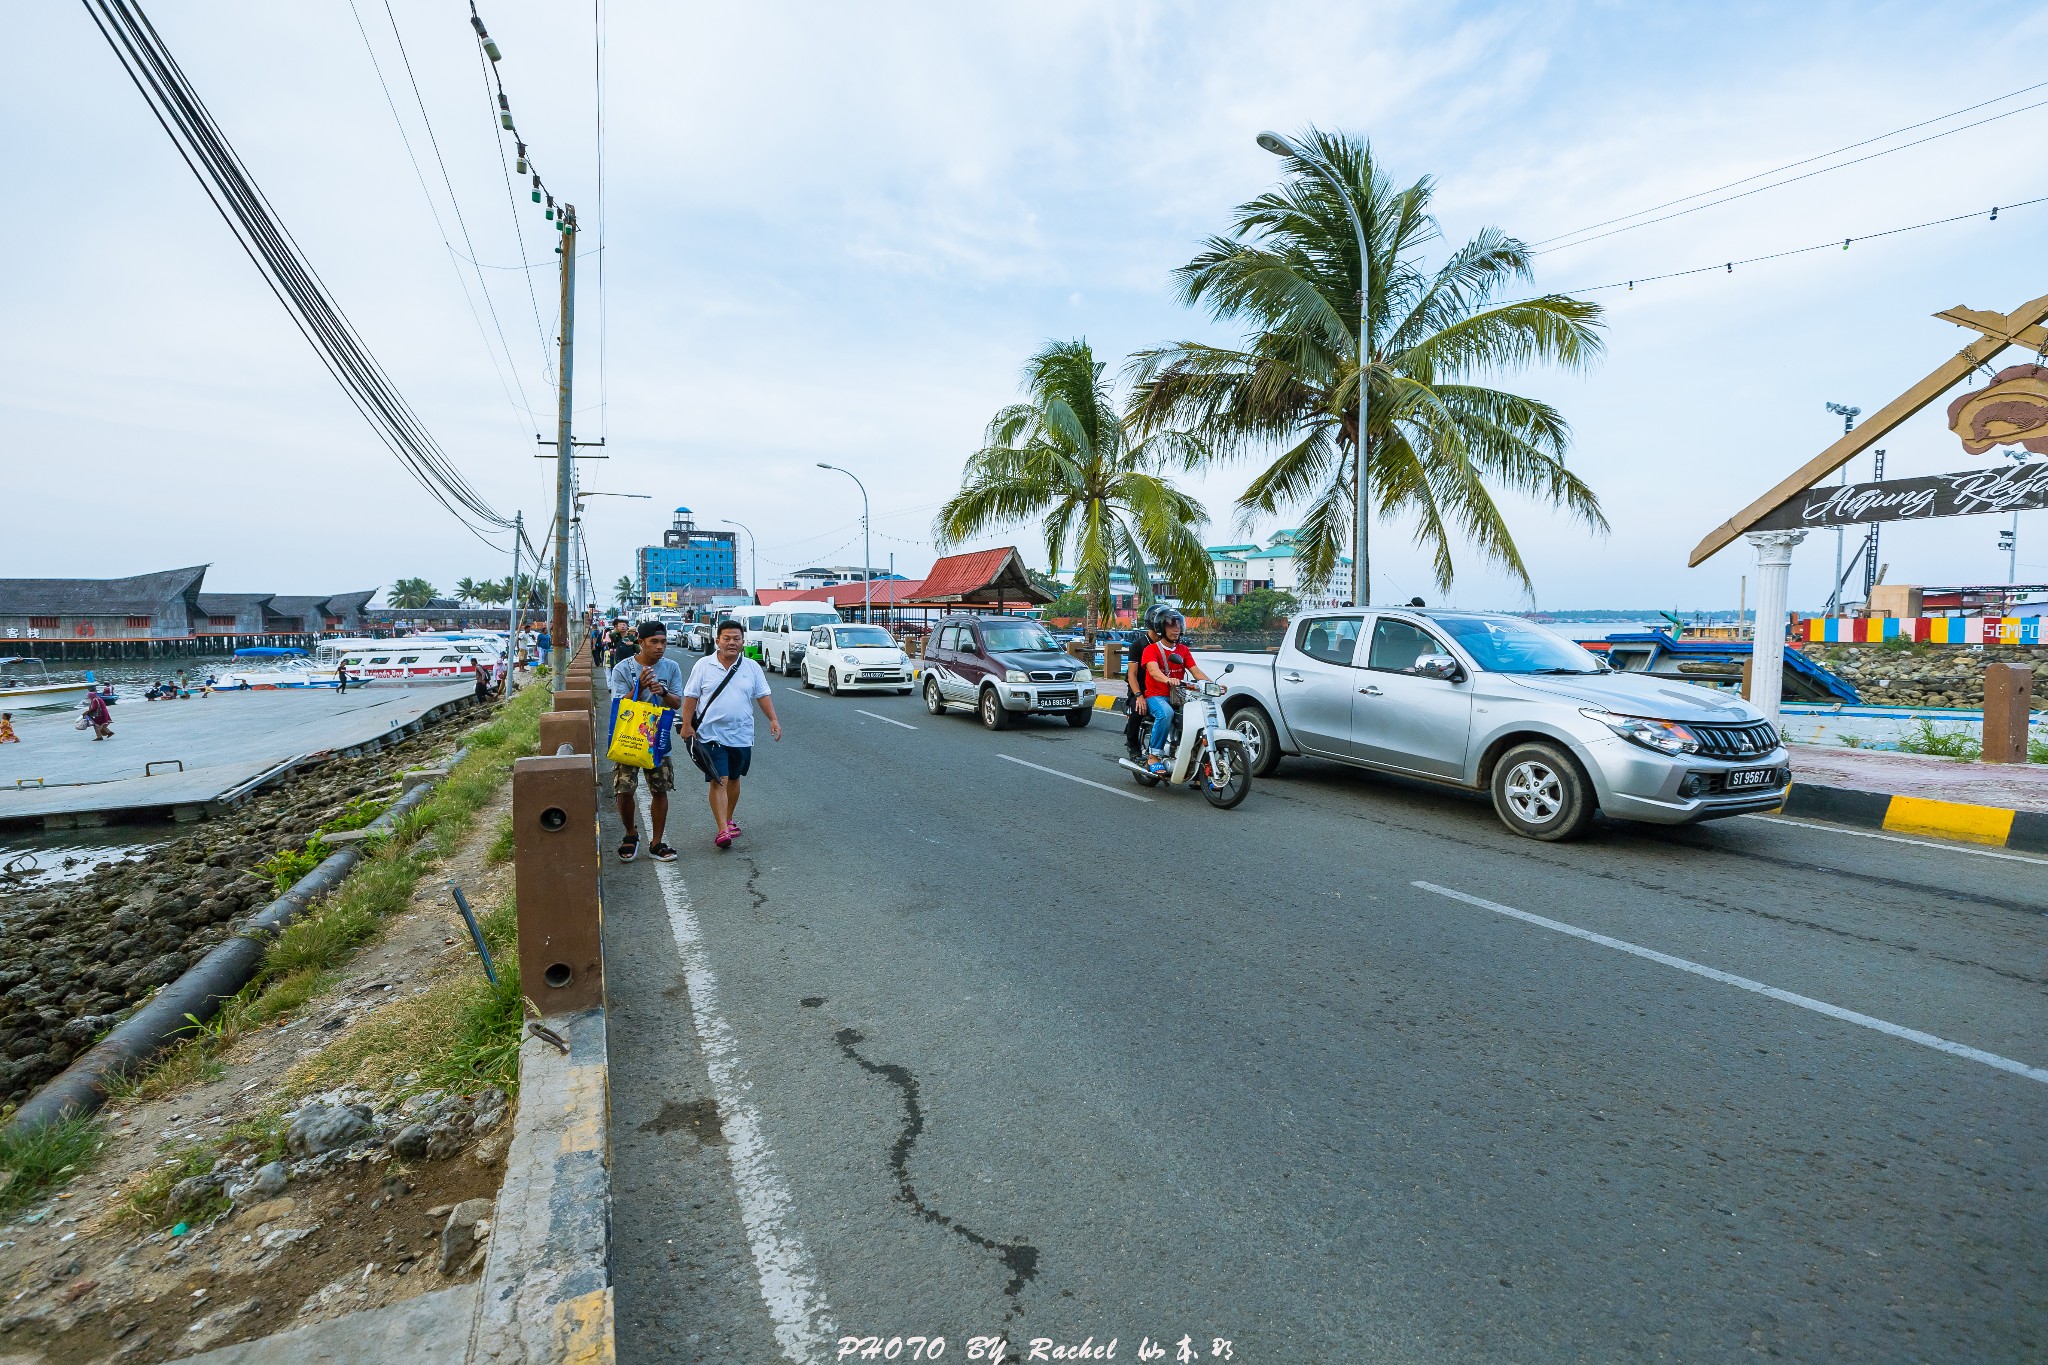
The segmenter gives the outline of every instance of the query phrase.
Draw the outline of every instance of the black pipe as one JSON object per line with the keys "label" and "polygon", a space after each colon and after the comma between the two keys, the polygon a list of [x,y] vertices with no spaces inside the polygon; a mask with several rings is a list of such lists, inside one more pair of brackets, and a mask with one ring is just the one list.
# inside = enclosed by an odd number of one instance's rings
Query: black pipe
{"label": "black pipe", "polygon": [[[105,1103],[107,1084],[134,1070],[161,1051],[196,1031],[195,1022],[206,1023],[257,974],[270,943],[307,909],[312,900],[337,888],[364,856],[353,845],[333,854],[247,922],[242,930],[219,945],[157,994],[24,1103],[6,1129],[12,1135],[93,1113]],[[387,833],[398,818],[421,804],[434,788],[424,782],[406,792],[365,829],[372,832]],[[467,751],[459,749],[448,762],[451,768]]]}

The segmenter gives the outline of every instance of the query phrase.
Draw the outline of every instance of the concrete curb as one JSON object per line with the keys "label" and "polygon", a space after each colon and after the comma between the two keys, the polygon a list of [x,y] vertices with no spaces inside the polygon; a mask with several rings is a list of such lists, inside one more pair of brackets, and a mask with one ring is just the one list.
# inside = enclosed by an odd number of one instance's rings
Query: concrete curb
{"label": "concrete curb", "polygon": [[2048,813],[2020,810],[1793,782],[1780,813],[1901,834],[1917,834],[2029,852],[2048,853]]}
{"label": "concrete curb", "polygon": [[466,1360],[501,1365],[575,1362],[579,1365],[608,1365],[616,1359],[609,1254],[610,1221],[608,1076],[605,1012],[594,1008],[556,1020],[553,1027],[570,1045],[566,1056],[533,1034],[523,1040],[520,1058],[520,1097],[505,1175],[496,1200],[487,1260]]}

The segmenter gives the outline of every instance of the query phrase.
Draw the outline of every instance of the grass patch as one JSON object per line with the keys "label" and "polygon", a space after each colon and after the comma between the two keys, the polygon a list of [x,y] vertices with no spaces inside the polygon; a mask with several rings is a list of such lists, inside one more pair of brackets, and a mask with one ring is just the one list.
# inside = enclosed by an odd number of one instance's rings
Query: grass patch
{"label": "grass patch", "polygon": [[512,861],[516,851],[516,831],[512,815],[508,812],[499,822],[486,853],[486,862],[492,865],[499,865]]}
{"label": "grass patch", "polygon": [[1981,758],[1982,742],[1963,729],[1940,730],[1927,718],[1917,720],[1913,729],[1900,739],[1898,749],[1903,752],[1973,761]]}
{"label": "grass patch", "polygon": [[[160,1163],[130,1186],[124,1197],[121,1212],[124,1217],[153,1229],[173,1224],[180,1218],[168,1209],[169,1193],[179,1181],[211,1171],[219,1155],[213,1145],[196,1143],[179,1145]],[[200,1222],[225,1208],[228,1201],[222,1196],[212,1208],[190,1211],[182,1216],[192,1222]]]}
{"label": "grass patch", "polygon": [[41,1198],[92,1165],[107,1142],[100,1124],[92,1118],[76,1118],[21,1134],[0,1133],[0,1173],[4,1173],[4,1182],[0,1182],[0,1213],[8,1212]]}
{"label": "grass patch", "polygon": [[286,1077],[286,1092],[295,1095],[345,1085],[406,1094],[437,1088],[463,1092],[494,1084],[511,1096],[517,1092],[517,1059],[523,1023],[516,956],[507,955],[496,960],[500,980],[495,988],[479,974],[446,981],[422,994],[389,1004],[319,1053],[295,1066]]}

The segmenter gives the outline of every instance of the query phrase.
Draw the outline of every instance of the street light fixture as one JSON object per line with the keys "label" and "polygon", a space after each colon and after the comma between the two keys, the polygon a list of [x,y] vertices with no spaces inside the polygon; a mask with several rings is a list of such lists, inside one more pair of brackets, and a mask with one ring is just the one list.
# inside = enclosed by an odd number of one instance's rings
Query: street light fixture
{"label": "street light fixture", "polygon": [[1370,299],[1370,259],[1362,223],[1350,192],[1332,167],[1315,152],[1271,130],[1260,132],[1255,139],[1259,147],[1275,156],[1292,157],[1319,174],[1337,194],[1354,228],[1361,271],[1357,360],[1359,417],[1356,451],[1353,551],[1353,596],[1358,607],[1369,603],[1367,454],[1368,376],[1368,331]]}
{"label": "street light fixture", "polygon": [[864,552],[863,575],[863,622],[871,622],[871,594],[872,562],[868,495],[863,482],[849,470],[826,462],[817,462],[818,468],[845,473],[855,481],[861,492],[863,500],[863,548]]}
{"label": "street light fixture", "polygon": [[734,519],[722,518],[722,524],[730,524],[745,532],[749,538],[752,591],[758,597],[759,588],[758,575],[757,539],[751,529]]}

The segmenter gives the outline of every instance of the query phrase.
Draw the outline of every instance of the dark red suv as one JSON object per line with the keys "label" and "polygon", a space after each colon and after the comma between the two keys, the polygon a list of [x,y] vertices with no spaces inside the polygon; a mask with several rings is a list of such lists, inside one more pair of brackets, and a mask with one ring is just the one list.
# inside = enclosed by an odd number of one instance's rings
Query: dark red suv
{"label": "dark red suv", "polygon": [[1004,729],[1015,715],[1061,713],[1070,727],[1088,726],[1095,710],[1096,686],[1088,666],[1060,649],[1045,628],[1035,621],[1020,617],[955,615],[943,619],[935,629],[925,655],[924,701],[931,714],[942,714],[949,705],[972,706],[988,729]]}

